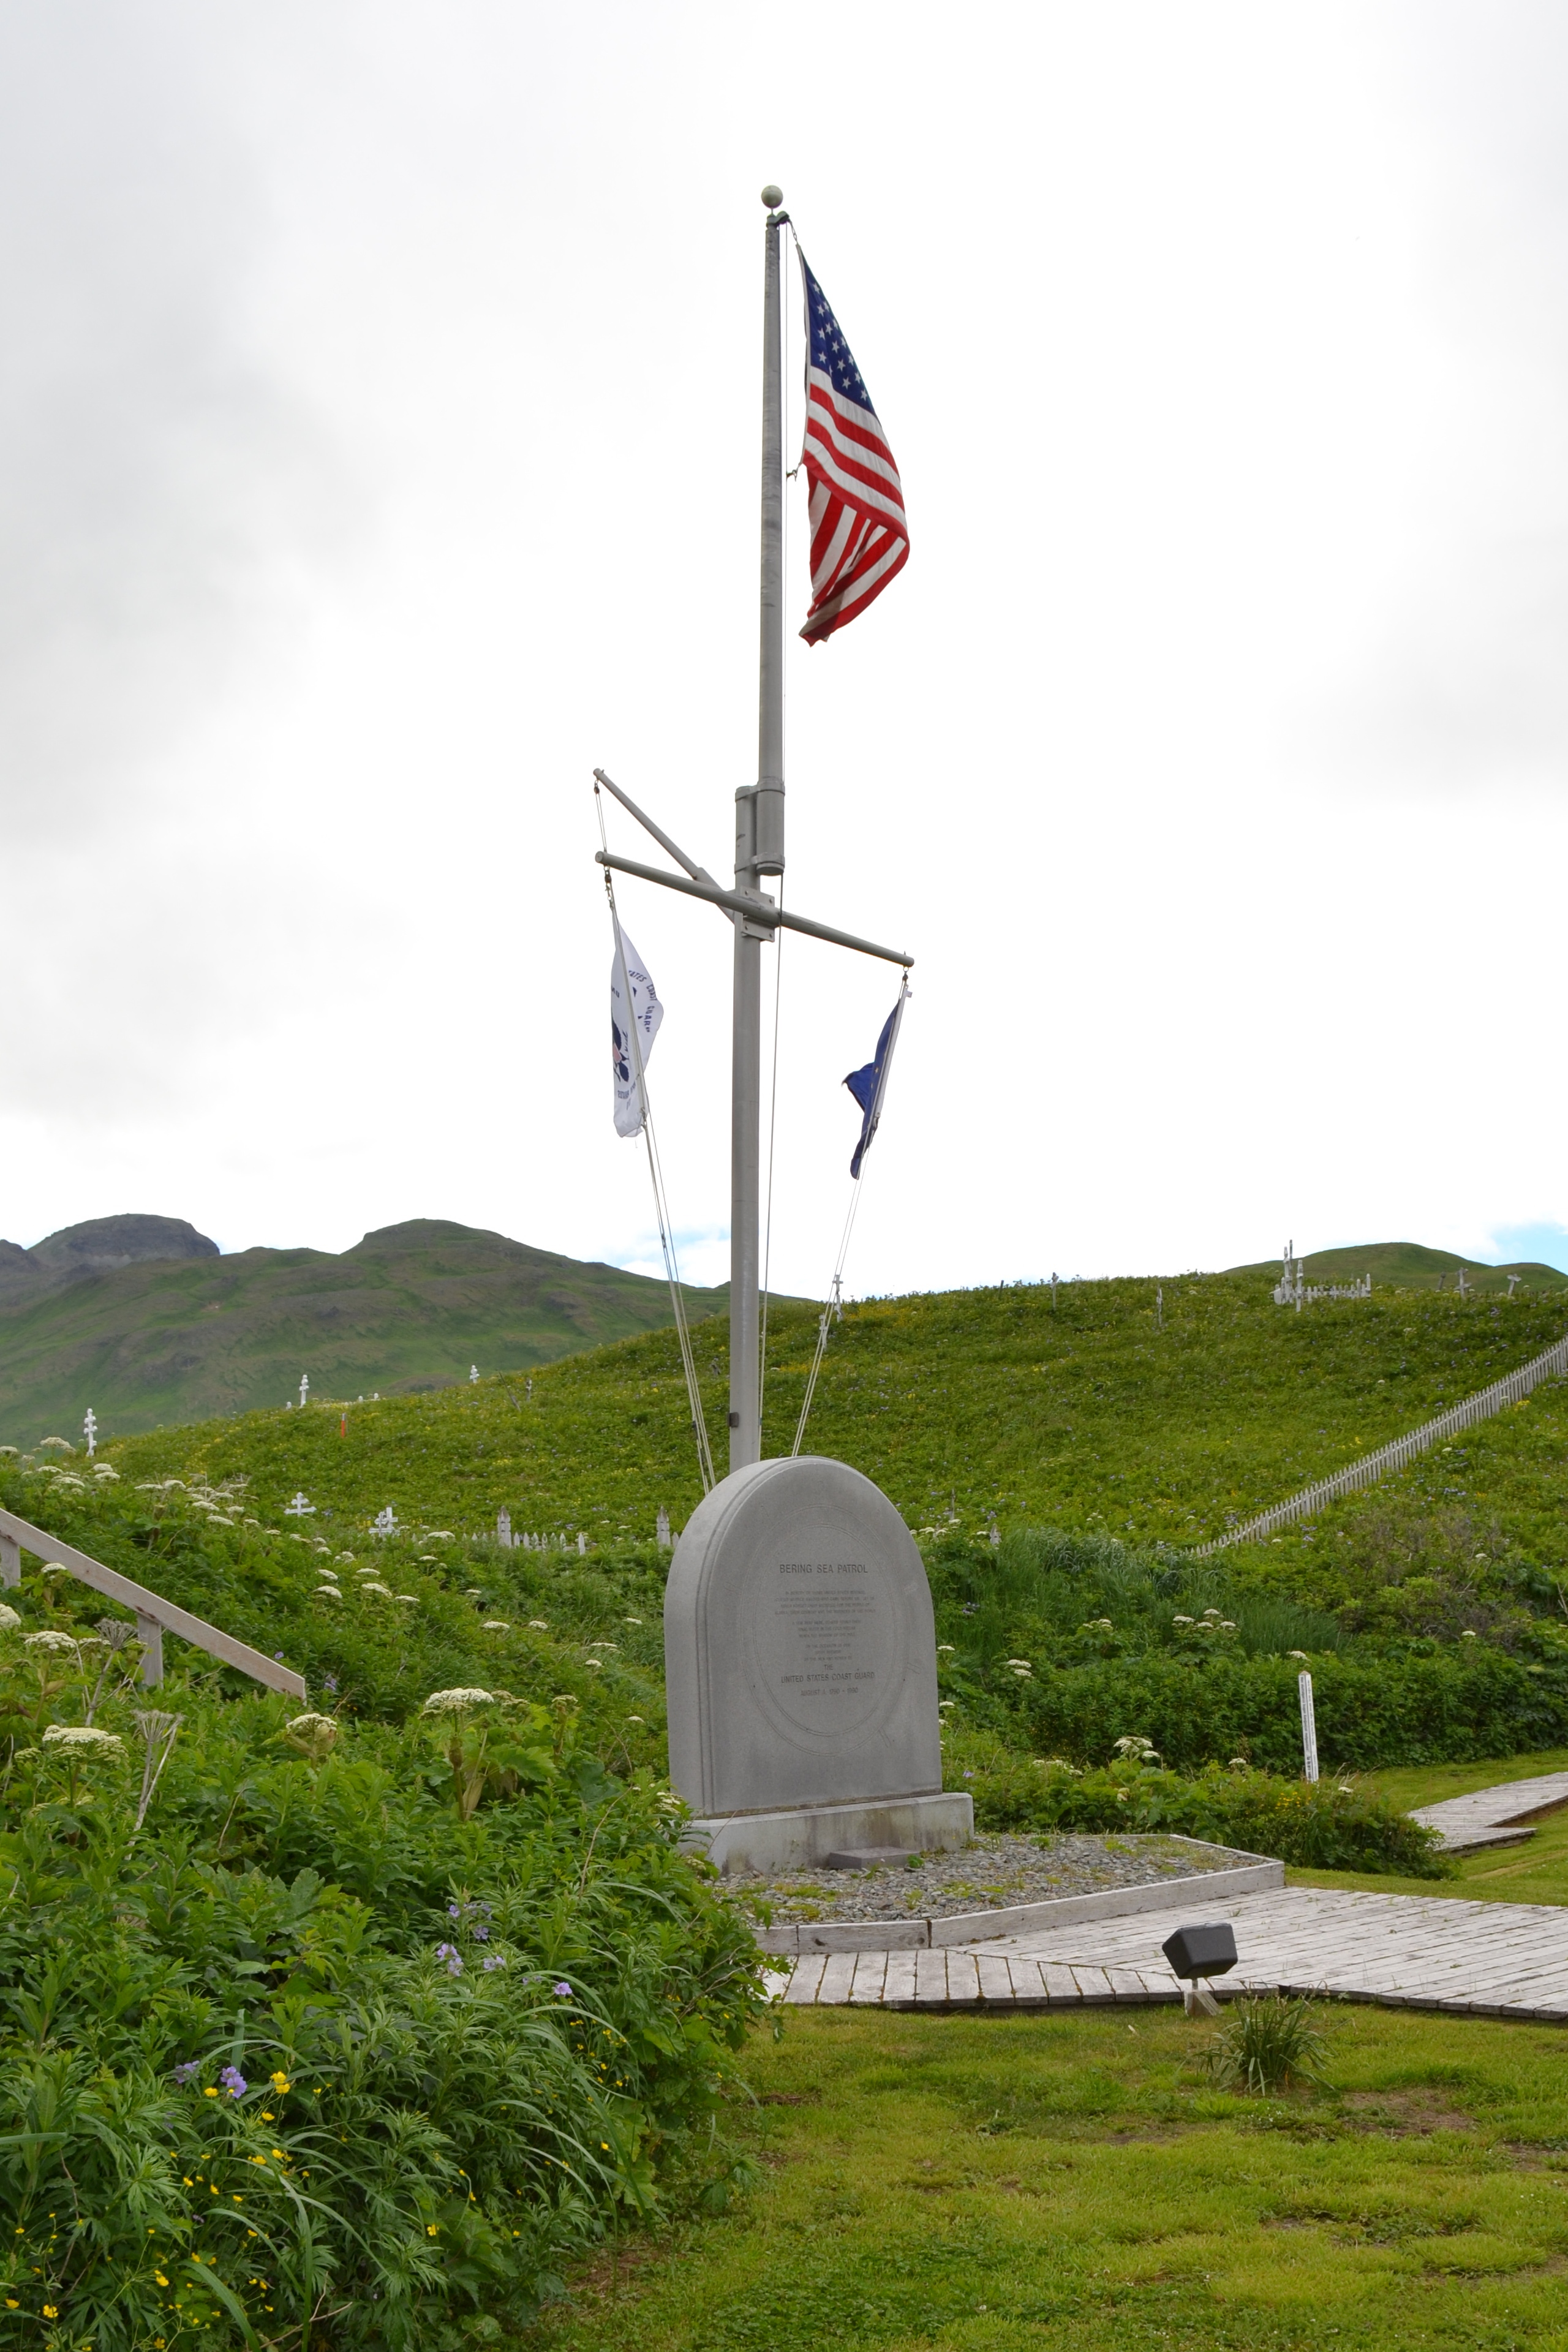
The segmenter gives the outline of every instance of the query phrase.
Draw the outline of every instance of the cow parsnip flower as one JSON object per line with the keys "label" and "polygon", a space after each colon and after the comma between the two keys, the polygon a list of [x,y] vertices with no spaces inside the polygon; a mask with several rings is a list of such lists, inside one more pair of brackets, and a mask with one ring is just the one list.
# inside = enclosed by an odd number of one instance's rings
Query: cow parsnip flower
{"label": "cow parsnip flower", "polygon": [[92,1757],[104,1760],[121,1760],[125,1753],[123,1740],[118,1736],[93,1727],[50,1725],[43,1731],[42,1743],[45,1749],[63,1750],[74,1756]]}
{"label": "cow parsnip flower", "polygon": [[422,1714],[454,1714],[467,1712],[476,1707],[492,1705],[495,1701],[494,1694],[487,1690],[470,1687],[457,1687],[432,1693],[423,1703]]}

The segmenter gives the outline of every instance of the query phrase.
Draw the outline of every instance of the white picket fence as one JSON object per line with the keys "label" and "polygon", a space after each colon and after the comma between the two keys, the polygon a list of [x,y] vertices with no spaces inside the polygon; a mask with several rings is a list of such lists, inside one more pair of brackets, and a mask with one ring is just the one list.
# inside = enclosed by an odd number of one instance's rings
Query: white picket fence
{"label": "white picket fence", "polygon": [[1567,1335],[1538,1357],[1442,1414],[1257,1516],[1227,1530],[1226,1534],[1196,1549],[1193,1556],[1205,1557],[1225,1548],[1268,1535],[1277,1528],[1310,1515],[1336,1497],[1374,1483],[1436,1444],[1520,1401],[1543,1381],[1568,1377],[1568,1339]]}

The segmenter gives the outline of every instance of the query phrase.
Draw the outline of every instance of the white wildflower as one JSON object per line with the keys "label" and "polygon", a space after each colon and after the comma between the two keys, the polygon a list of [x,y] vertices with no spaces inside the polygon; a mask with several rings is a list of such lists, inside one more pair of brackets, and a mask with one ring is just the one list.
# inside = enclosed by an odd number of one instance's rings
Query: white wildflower
{"label": "white wildflower", "polygon": [[341,1601],[343,1596],[340,1587],[329,1584],[321,1584],[314,1589],[314,1598],[331,1598]]}
{"label": "white wildflower", "polygon": [[432,1693],[423,1703],[422,1713],[429,1715],[464,1713],[475,1707],[494,1704],[494,1696],[490,1691],[476,1688],[458,1687]]}
{"label": "white wildflower", "polygon": [[68,1453],[74,1451],[70,1442],[58,1436],[49,1436],[38,1441],[39,1447],[52,1447],[61,1449]]}
{"label": "white wildflower", "polygon": [[49,1725],[42,1735],[42,1747],[103,1760],[121,1760],[124,1755],[124,1742],[117,1736],[92,1727]]}
{"label": "white wildflower", "polygon": [[532,1620],[529,1622],[529,1629],[533,1630],[549,1630],[548,1621]]}
{"label": "white wildflower", "polygon": [[584,1662],[587,1668],[591,1670],[601,1670],[604,1662],[596,1657],[589,1657]]}
{"label": "white wildflower", "polygon": [[323,1760],[340,1737],[340,1727],[332,1717],[309,1711],[284,1726],[284,1737],[298,1751],[315,1762]]}
{"label": "white wildflower", "polygon": [[53,1653],[77,1653],[78,1644],[70,1635],[55,1629],[49,1629],[24,1636],[24,1645],[29,1649]]}
{"label": "white wildflower", "polygon": [[482,1622],[482,1630],[503,1633],[511,1630],[510,1621],[488,1620]]}
{"label": "white wildflower", "polygon": [[18,1613],[7,1605],[0,1603],[0,1632],[9,1632],[20,1626],[22,1621]]}
{"label": "white wildflower", "polygon": [[393,1597],[391,1591],[384,1583],[374,1580],[366,1580],[360,1587],[362,1591],[377,1593],[388,1597]]}

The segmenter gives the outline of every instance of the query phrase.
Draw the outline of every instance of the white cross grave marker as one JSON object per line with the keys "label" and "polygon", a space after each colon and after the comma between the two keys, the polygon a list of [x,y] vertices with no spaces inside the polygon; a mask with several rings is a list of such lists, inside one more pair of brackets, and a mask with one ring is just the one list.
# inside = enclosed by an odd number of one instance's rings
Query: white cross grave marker
{"label": "white cross grave marker", "polygon": [[671,1543],[670,1524],[667,1507],[661,1505],[658,1512],[656,1525],[656,1541],[660,1549],[668,1549]]}
{"label": "white cross grave marker", "polygon": [[89,1405],[87,1411],[83,1424],[87,1453],[89,1458],[94,1454],[98,1424],[95,1413]]}
{"label": "white cross grave marker", "polygon": [[310,1384],[308,1373],[302,1373],[300,1383],[300,1392],[299,1401],[301,1410],[306,1406]]}
{"label": "white cross grave marker", "polygon": [[290,1502],[285,1507],[285,1516],[302,1517],[314,1514],[316,1507],[310,1504],[303,1491],[297,1491]]}
{"label": "white cross grave marker", "polygon": [[394,1508],[389,1505],[380,1512],[373,1524],[373,1532],[379,1535],[390,1535],[400,1531],[395,1517]]}
{"label": "white cross grave marker", "polygon": [[477,1383],[480,1377],[478,1370],[477,1364],[470,1364],[469,1383]]}

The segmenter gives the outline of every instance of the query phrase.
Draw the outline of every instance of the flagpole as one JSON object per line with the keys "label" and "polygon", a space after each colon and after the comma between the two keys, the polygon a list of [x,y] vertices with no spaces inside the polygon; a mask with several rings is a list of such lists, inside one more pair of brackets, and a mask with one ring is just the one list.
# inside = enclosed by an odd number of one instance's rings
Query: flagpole
{"label": "flagpole", "polygon": [[[762,878],[784,872],[783,608],[783,474],[781,253],[783,193],[771,184],[761,194],[765,206],[763,429],[762,436],[758,782],[736,793],[736,891],[757,895]],[[761,946],[774,931],[737,916],[734,926],[731,1135],[731,1234],[730,1345],[730,1469],[733,1471],[760,1460],[760,1117],[762,1034]]]}

